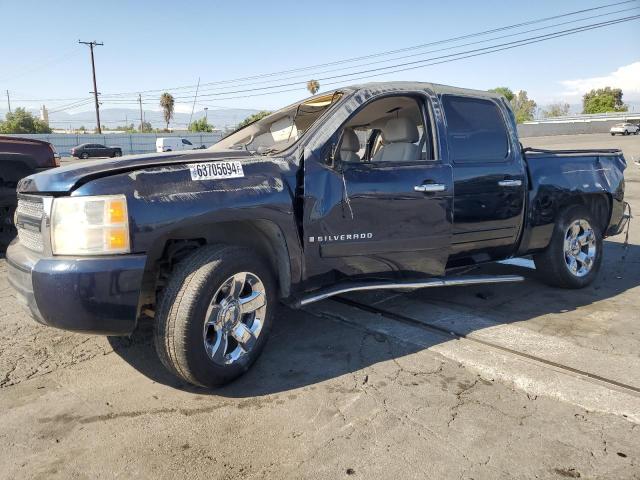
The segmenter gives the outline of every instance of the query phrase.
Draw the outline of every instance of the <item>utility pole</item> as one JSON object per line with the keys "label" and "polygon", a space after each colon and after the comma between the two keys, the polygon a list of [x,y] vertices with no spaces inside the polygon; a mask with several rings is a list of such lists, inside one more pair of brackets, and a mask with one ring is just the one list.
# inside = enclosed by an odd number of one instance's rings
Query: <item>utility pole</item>
{"label": "utility pole", "polygon": [[189,128],[191,124],[194,111],[195,105],[197,99],[199,87],[200,79],[200,77],[199,76],[198,81],[196,91],[193,102],[190,118],[189,123]]}
{"label": "utility pole", "polygon": [[208,107],[204,107],[205,117],[205,122],[208,123]]}
{"label": "utility pole", "polygon": [[139,94],[138,103],[139,101],[140,113],[140,131],[143,132],[144,130],[144,123],[143,114],[142,103],[141,94]]}
{"label": "utility pole", "polygon": [[100,118],[99,111],[98,93],[97,86],[95,69],[94,52],[94,46],[103,46],[103,43],[99,43],[95,41],[88,42],[80,41],[79,39],[78,43],[88,45],[90,48],[91,60],[93,76],[93,81],[94,91],[89,93],[94,93],[97,126],[97,130],[100,135],[102,133],[101,128]]}
{"label": "utility pole", "polygon": [[8,108],[9,113],[11,113],[11,109],[10,98],[8,89],[7,88],[6,92]]}

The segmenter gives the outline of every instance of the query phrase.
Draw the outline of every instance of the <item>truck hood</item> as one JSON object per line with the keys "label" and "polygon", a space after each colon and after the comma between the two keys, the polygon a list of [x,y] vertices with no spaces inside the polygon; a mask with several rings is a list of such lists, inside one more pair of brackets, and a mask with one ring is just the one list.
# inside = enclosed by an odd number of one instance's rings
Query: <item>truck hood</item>
{"label": "truck hood", "polygon": [[251,156],[249,152],[234,150],[217,151],[205,150],[157,153],[121,157],[114,159],[102,159],[91,161],[82,161],[62,167],[56,168],[24,178],[19,183],[17,189],[18,193],[42,193],[59,194],[71,191],[81,185],[93,179],[113,174],[164,165],[171,165],[228,159],[239,159]]}

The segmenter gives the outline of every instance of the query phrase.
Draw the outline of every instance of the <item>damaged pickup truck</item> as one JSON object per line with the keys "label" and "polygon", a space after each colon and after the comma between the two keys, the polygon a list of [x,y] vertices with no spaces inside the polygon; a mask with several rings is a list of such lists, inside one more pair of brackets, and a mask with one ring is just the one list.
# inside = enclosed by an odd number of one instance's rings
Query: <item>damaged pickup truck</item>
{"label": "damaged pickup truck", "polygon": [[261,352],[274,320],[278,301],[297,307],[348,291],[381,288],[415,288],[522,280],[517,276],[465,276],[460,273],[468,266],[531,254],[547,282],[563,288],[580,288],[592,283],[603,261],[603,238],[620,233],[630,217],[623,199],[625,159],[619,150],[557,151],[523,149],[518,140],[515,121],[506,101],[497,94],[424,83],[397,82],[359,85],[320,95],[289,106],[235,132],[207,150],[147,154],[66,166],[21,180],[16,218],[19,236],[7,249],[9,280],[38,322],[65,329],[110,335],[130,335],[143,313],[154,317],[155,346],[163,364],[179,378],[209,388],[230,381],[245,372]]}

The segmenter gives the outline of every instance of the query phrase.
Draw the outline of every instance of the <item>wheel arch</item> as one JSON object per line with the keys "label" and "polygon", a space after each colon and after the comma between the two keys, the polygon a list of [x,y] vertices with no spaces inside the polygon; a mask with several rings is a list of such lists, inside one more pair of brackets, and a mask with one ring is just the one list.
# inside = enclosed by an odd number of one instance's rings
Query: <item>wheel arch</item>
{"label": "wheel arch", "polygon": [[196,249],[204,245],[219,244],[235,245],[250,248],[256,251],[267,260],[278,282],[279,297],[286,298],[291,294],[291,269],[290,258],[285,236],[280,227],[271,220],[257,219],[237,221],[226,221],[200,225],[197,233],[190,229],[177,229],[157,240],[149,250],[146,268],[141,305],[156,303],[156,293],[162,288],[175,264]]}
{"label": "wheel arch", "polygon": [[556,198],[551,204],[538,205],[534,202],[534,207],[529,216],[525,230],[525,235],[518,250],[517,255],[525,255],[545,250],[549,246],[555,226],[563,212],[567,209],[574,206],[584,206],[592,212],[597,221],[603,235],[605,235],[612,215],[613,201],[612,195],[607,192],[583,192]]}
{"label": "wheel arch", "polygon": [[556,214],[556,221],[561,213],[571,206],[577,205],[586,207],[594,216],[603,235],[605,234],[611,217],[612,201],[612,196],[608,193],[603,192],[601,193],[585,193],[572,196],[566,204],[559,208]]}

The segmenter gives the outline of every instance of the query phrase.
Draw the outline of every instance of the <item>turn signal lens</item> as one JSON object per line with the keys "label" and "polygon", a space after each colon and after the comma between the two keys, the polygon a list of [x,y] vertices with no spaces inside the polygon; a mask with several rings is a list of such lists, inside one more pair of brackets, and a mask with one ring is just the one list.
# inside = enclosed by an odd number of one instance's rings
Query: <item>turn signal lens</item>
{"label": "turn signal lens", "polygon": [[125,195],[113,195],[111,196],[62,197],[54,199],[53,204],[51,222],[51,236],[53,253],[59,255],[93,255],[130,253],[127,205]]}
{"label": "turn signal lens", "polygon": [[115,224],[120,224],[125,221],[126,209],[126,200],[122,199],[114,199],[109,202],[108,206],[109,210],[109,219],[110,223]]}

